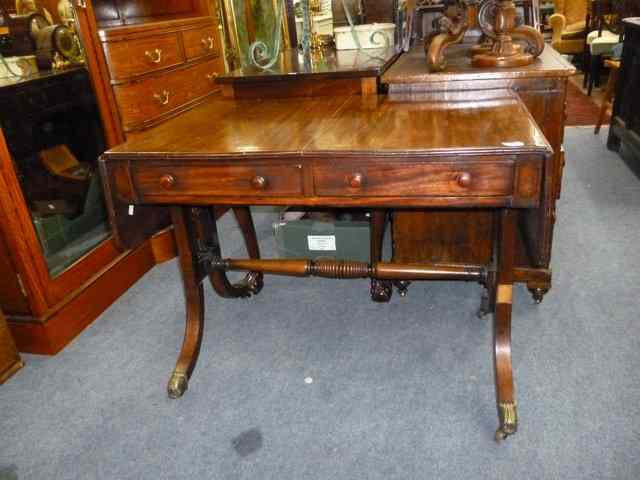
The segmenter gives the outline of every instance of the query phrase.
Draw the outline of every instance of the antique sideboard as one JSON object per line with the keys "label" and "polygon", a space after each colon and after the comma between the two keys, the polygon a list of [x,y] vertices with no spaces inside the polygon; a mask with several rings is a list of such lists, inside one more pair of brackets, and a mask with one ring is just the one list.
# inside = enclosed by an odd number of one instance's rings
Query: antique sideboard
{"label": "antique sideboard", "polygon": [[[428,72],[424,52],[420,47],[403,55],[382,76],[381,82],[387,86],[390,93],[419,93],[433,99],[445,100],[453,95],[473,100],[489,99],[502,89],[507,88],[517,93],[535,120],[554,151],[544,167],[543,195],[539,207],[521,213],[514,277],[517,282],[525,283],[536,301],[540,302],[551,286],[551,270],[550,266],[554,224],[556,216],[556,202],[560,196],[564,155],[562,144],[565,124],[566,88],[568,77],[575,72],[575,68],[548,45],[532,65],[513,68],[473,68],[468,53],[470,45],[462,44],[451,46],[446,55],[447,66],[442,72]],[[469,209],[452,211],[446,210],[398,212],[393,217],[394,258],[399,261],[411,262],[484,264],[490,260],[494,226],[492,217],[486,212]],[[421,126],[423,135],[430,136],[437,127],[431,123]],[[400,284],[401,293],[406,293],[406,285]],[[481,128],[471,123],[466,128],[475,129]]]}
{"label": "antique sideboard", "polygon": [[[119,202],[132,205],[169,205],[176,237],[186,302],[186,324],[184,342],[167,388],[173,399],[185,393],[199,353],[204,322],[203,280],[208,276],[214,289],[221,297],[246,297],[260,293],[264,274],[342,278],[371,278],[374,286],[394,281],[441,280],[475,281],[484,284],[488,292],[484,313],[493,312],[495,325],[494,348],[496,395],[499,423],[496,438],[503,439],[517,430],[517,414],[511,359],[511,328],[512,288],[516,273],[519,216],[543,206],[546,189],[545,169],[553,157],[551,147],[522,102],[508,89],[494,90],[491,99],[471,101],[454,92],[445,99],[434,100],[427,94],[404,94],[248,100],[218,99],[205,103],[105,153],[100,160],[106,191]],[[292,205],[333,208],[357,207],[371,210],[371,262],[295,259],[261,259],[248,205]],[[484,214],[467,222],[481,224],[487,216],[495,226],[495,236],[489,243],[491,254],[485,263],[450,263],[400,260],[382,261],[381,242],[391,210],[403,213],[415,209],[438,212],[444,208],[457,212],[471,208]],[[245,238],[249,259],[222,258],[216,226],[215,207],[233,208]],[[231,284],[225,274],[232,269],[249,271],[241,283]]]}

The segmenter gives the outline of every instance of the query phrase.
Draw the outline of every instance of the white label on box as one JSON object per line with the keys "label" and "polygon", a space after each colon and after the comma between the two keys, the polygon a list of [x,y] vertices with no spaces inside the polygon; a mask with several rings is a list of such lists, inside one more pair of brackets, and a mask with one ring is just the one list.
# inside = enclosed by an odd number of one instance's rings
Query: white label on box
{"label": "white label on box", "polygon": [[308,235],[308,249],[311,251],[336,251],[336,242],[335,235]]}

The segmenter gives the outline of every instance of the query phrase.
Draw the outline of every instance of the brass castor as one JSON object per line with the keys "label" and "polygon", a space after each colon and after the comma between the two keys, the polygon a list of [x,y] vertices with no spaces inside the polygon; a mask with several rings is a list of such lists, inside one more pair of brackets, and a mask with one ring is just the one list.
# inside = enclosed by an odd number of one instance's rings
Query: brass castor
{"label": "brass castor", "polygon": [[505,432],[500,428],[498,428],[495,434],[495,439],[498,443],[504,440],[508,437],[509,434]]}
{"label": "brass castor", "polygon": [[500,427],[496,430],[495,439],[498,442],[504,441],[507,437],[516,433],[518,420],[517,417],[517,410],[515,402],[506,402],[498,404],[498,408]]}
{"label": "brass castor", "polygon": [[186,375],[187,374],[174,372],[169,380],[167,388],[168,396],[173,399],[180,398],[188,388],[188,379]]}
{"label": "brass castor", "polygon": [[542,303],[544,296],[549,290],[549,288],[537,287],[529,287],[528,289],[532,296],[535,303],[538,304]]}

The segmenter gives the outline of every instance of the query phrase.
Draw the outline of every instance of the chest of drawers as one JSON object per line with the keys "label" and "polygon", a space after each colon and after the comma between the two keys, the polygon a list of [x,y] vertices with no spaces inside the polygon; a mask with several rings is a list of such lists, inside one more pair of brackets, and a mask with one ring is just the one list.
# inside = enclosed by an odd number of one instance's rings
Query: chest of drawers
{"label": "chest of drawers", "polygon": [[214,79],[225,69],[217,26],[212,17],[205,16],[104,29],[99,32],[111,86],[123,131],[126,135],[155,125],[192,107],[220,89]]}

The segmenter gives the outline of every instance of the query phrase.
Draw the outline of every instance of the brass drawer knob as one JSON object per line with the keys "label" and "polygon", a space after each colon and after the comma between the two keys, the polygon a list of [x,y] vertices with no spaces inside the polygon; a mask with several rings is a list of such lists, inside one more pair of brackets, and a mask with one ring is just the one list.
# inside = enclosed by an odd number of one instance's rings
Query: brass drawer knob
{"label": "brass drawer knob", "polygon": [[171,189],[175,185],[176,181],[175,177],[170,174],[166,174],[161,176],[160,181],[160,186],[165,189],[167,190]]}
{"label": "brass drawer knob", "polygon": [[360,173],[355,173],[349,178],[348,182],[350,187],[355,188],[359,188],[362,186],[363,182],[363,175]]}
{"label": "brass drawer knob", "polygon": [[472,181],[472,177],[470,173],[468,172],[463,172],[457,175],[457,182],[460,187],[467,188],[471,185]]}
{"label": "brass drawer knob", "polygon": [[153,96],[158,102],[161,105],[165,105],[169,104],[170,92],[166,90],[163,90],[162,93],[154,93]]}
{"label": "brass drawer knob", "polygon": [[161,49],[156,48],[155,50],[151,51],[145,51],[145,55],[152,63],[156,63],[156,64],[161,62],[162,53]]}
{"label": "brass drawer knob", "polygon": [[219,74],[215,72],[213,72],[211,73],[206,75],[206,78],[212,82],[216,82],[215,81]]}
{"label": "brass drawer knob", "polygon": [[213,37],[209,36],[210,37],[203,38],[201,39],[201,43],[204,49],[207,50],[213,50],[214,46],[214,41]]}
{"label": "brass drawer knob", "polygon": [[265,189],[267,185],[267,181],[264,176],[260,176],[259,175],[252,178],[251,183],[252,187],[259,190],[263,190]]}

